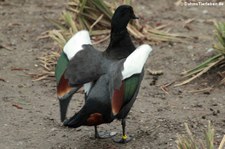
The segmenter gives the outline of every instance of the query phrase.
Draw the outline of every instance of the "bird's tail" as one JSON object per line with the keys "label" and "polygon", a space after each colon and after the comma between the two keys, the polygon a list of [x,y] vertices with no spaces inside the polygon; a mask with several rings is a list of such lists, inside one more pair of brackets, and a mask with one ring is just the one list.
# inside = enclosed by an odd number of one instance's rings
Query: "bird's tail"
{"label": "bird's tail", "polygon": [[72,117],[70,119],[66,119],[63,123],[64,126],[69,126],[67,127],[75,128],[79,127],[84,124],[87,118],[86,116],[81,113],[82,109],[81,111],[77,113]]}
{"label": "bird's tail", "polygon": [[73,87],[70,91],[70,92],[59,98],[58,96],[60,108],[60,114],[61,122],[63,122],[65,120],[68,107],[71,99],[74,93],[76,93],[76,91],[81,87]]}

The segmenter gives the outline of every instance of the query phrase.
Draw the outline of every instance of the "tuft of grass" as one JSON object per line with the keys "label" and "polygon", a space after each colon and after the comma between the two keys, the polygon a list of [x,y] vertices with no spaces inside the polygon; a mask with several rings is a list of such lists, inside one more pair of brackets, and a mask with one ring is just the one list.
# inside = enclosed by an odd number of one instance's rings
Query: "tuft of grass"
{"label": "tuft of grass", "polygon": [[185,123],[185,127],[186,129],[187,135],[178,135],[177,138],[177,142],[176,140],[177,146],[177,148],[180,149],[197,149],[197,145],[198,143],[194,137],[187,124],[188,123]]}
{"label": "tuft of grass", "polygon": [[[90,31],[91,36],[100,36],[105,37],[101,35],[107,36],[110,32],[111,23],[111,18],[115,9],[120,4],[116,2],[112,3],[106,2],[102,0],[94,0],[90,1],[86,0],[70,0],[68,4],[67,10],[63,12],[62,16],[60,21],[50,20],[56,27],[64,38],[64,39],[68,40],[73,34],[80,30],[85,29]],[[145,39],[146,42],[154,42],[169,41],[173,41],[184,42],[179,38],[186,37],[183,35],[169,33],[169,31],[161,30],[167,26],[164,25],[154,28],[149,25],[140,25],[140,22],[137,20],[128,25],[128,30],[132,36],[136,38],[137,40],[141,40]],[[55,41],[61,46],[62,41],[58,41],[54,36],[59,36],[51,33],[53,31],[49,31],[51,38]],[[124,0],[122,4],[131,4],[131,0]],[[102,40],[99,37],[98,40]]]}
{"label": "tuft of grass", "polygon": [[[62,14],[59,20],[54,20],[47,18],[46,19],[55,26],[55,29],[46,32],[38,39],[49,37],[55,41],[62,50],[67,40],[78,31],[84,29],[89,30],[93,43],[94,44],[98,44],[105,41],[110,37],[111,19],[113,13],[118,6],[122,4],[126,4],[133,5],[131,0],[114,1],[110,3],[103,0],[69,0],[66,10],[62,12]],[[143,23],[141,24],[138,19],[137,21],[132,21],[128,26],[128,30],[133,37],[138,41],[152,44],[156,44],[160,42],[170,41],[181,42],[186,42],[182,38],[187,38],[186,36],[178,34],[173,34],[168,31],[164,29],[168,26],[166,25],[162,25],[157,27],[153,27],[149,25]],[[42,57],[40,62],[44,65],[49,64],[47,65],[55,64],[47,58],[44,62]],[[49,72],[53,73],[55,68],[51,66]],[[53,53],[51,55],[59,56]],[[53,57],[48,55],[44,55],[48,57]],[[54,60],[58,58],[57,56]],[[42,76],[41,74],[38,75]],[[61,53],[61,51],[58,52]]]}
{"label": "tuft of grass", "polygon": [[[219,67],[222,69],[225,65],[220,65],[225,63],[225,23],[219,22],[220,23],[215,23],[215,34],[216,42],[213,46],[213,50],[214,49],[217,51],[215,55],[209,58],[203,62],[192,69],[181,73],[181,74],[185,80],[182,82],[175,85],[176,86],[180,86],[188,83],[199,77],[210,70],[211,68],[215,67]],[[221,76],[223,77],[221,83],[225,83],[225,76]],[[225,72],[222,72],[223,75]],[[187,78],[189,79],[186,79]]]}
{"label": "tuft of grass", "polygon": [[[204,138],[203,140],[199,139],[196,138],[191,131],[187,123],[185,123],[185,127],[186,131],[187,134],[183,135],[178,135],[177,138],[176,142],[177,144],[177,149],[215,149],[214,142],[215,135],[215,131],[210,121],[208,122],[208,126],[204,133]],[[224,136],[220,144],[218,149],[222,149],[224,145],[225,141],[225,136]]]}
{"label": "tuft of grass", "polygon": [[220,23],[215,24],[216,30],[216,31],[215,35],[218,42],[213,46],[214,48],[215,49],[220,53],[224,55],[225,55],[225,22],[223,23],[220,22]]}

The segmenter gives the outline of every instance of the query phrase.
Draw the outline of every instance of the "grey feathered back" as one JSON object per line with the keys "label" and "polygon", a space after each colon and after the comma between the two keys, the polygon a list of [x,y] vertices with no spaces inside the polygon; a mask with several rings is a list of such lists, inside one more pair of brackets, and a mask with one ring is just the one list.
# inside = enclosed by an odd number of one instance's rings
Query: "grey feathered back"
{"label": "grey feathered back", "polygon": [[67,70],[65,72],[65,78],[69,80],[70,85],[84,84],[85,83],[98,79],[103,73],[103,71],[101,67],[100,68],[103,58],[102,54],[101,52],[94,49],[92,45],[83,45],[83,47],[84,49],[78,52],[75,57],[73,57],[69,63]]}

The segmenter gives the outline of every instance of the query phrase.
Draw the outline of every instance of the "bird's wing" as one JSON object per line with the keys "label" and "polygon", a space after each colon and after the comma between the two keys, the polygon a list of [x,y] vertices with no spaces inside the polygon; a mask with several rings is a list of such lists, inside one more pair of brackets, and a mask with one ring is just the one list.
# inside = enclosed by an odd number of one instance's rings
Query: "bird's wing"
{"label": "bird's wing", "polygon": [[[110,82],[110,86],[112,110],[113,115],[117,115],[121,110],[126,105],[131,103],[131,107],[134,101],[131,101],[136,98],[138,90],[139,90],[140,84],[142,80],[143,74],[143,69],[145,62],[146,62],[149,55],[152,50],[150,46],[148,45],[143,45],[139,47],[134,51],[134,52],[130,54],[122,64],[123,70],[122,68],[121,74],[119,74],[112,76],[112,78]],[[118,78],[118,76],[120,76],[120,80],[114,78]]]}
{"label": "bird's wing", "polygon": [[83,50],[83,48],[82,46],[86,44],[91,44],[91,42],[89,34],[86,30],[83,30],[78,32],[72,37],[70,39],[66,44],[63,49],[63,51],[60,56],[57,62],[55,70],[55,74],[57,85],[57,95],[59,99],[66,99],[70,96],[74,94],[82,85],[79,85],[72,87],[69,85],[69,80],[65,78],[65,72],[71,60],[79,51]]}
{"label": "bird's wing", "polygon": [[103,72],[102,63],[104,61],[104,57],[103,57],[101,52],[96,50],[92,45],[83,45],[83,50],[80,51],[71,59],[65,72],[65,78],[68,79],[69,83],[71,86],[75,86],[80,84],[84,84],[96,80],[101,76]]}
{"label": "bird's wing", "polygon": [[93,48],[91,44],[91,42],[89,34],[87,31],[81,31],[77,33],[66,43],[66,44],[60,57],[59,58],[56,66],[55,73],[57,84],[57,94],[60,104],[61,121],[64,121],[69,103],[73,94],[75,93],[83,86],[86,93],[88,93],[92,85],[92,81],[93,81],[98,78],[100,67],[101,56],[102,56],[100,52]]}

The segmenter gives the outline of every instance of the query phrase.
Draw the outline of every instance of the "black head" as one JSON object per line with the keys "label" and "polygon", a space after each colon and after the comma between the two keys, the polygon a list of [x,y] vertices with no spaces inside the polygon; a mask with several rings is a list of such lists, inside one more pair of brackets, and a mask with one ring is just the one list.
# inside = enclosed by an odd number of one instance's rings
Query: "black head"
{"label": "black head", "polygon": [[118,7],[115,11],[114,16],[113,14],[111,25],[113,33],[114,32],[120,32],[126,29],[127,24],[128,24],[131,19],[137,19],[139,18],[135,16],[134,12],[132,7],[128,5],[122,5]]}

